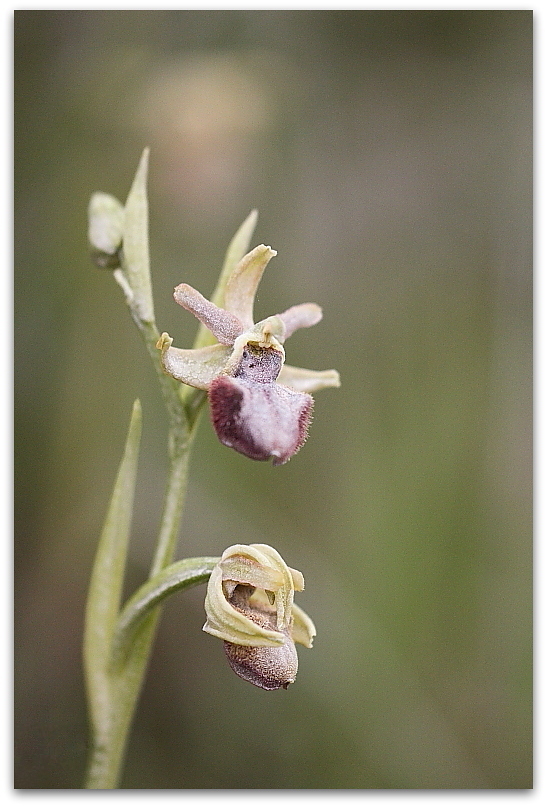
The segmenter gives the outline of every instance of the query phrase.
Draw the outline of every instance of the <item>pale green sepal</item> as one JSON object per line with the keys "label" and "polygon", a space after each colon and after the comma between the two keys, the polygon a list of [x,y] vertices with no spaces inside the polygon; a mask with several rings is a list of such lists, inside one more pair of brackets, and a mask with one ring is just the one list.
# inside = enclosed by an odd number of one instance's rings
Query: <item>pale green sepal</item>
{"label": "pale green sepal", "polygon": [[222,372],[227,362],[231,352],[230,348],[220,344],[216,344],[196,349],[181,349],[172,347],[172,339],[167,333],[163,333],[155,346],[162,351],[161,360],[165,372],[181,382],[203,390],[207,390],[212,380]]}
{"label": "pale green sepal", "polygon": [[248,557],[239,554],[230,557],[220,563],[223,577],[223,581],[233,581],[269,591],[275,593],[283,584],[283,576],[273,568],[265,567],[257,561]]}
{"label": "pale green sepal", "polygon": [[176,592],[199,584],[207,581],[213,569],[220,559],[216,557],[199,557],[185,559],[171,564],[143,584],[128,601],[119,615],[113,640],[112,651],[112,667],[115,671],[126,659],[136,633],[144,618],[150,611],[167,597]]}
{"label": "pale green sepal", "polygon": [[154,312],[149,262],[148,227],[148,209],[147,186],[149,149],[145,147],[125,206],[123,249],[124,260],[122,265],[133,293],[133,305],[140,320],[150,323],[154,321]]}
{"label": "pale green sepal", "polygon": [[205,602],[205,608],[207,615],[207,620],[203,628],[205,632],[234,644],[253,647],[282,645],[285,641],[284,634],[258,625],[242,613],[236,610],[226,599],[223,588],[223,574],[221,568],[218,564],[213,571],[209,580]]}
{"label": "pale green sepal", "polygon": [[292,610],[293,623],[291,629],[291,634],[293,641],[301,644],[308,648],[312,647],[314,638],[316,634],[315,625],[305,612],[297,605],[293,603]]}
{"label": "pale green sepal", "polygon": [[290,571],[293,583],[293,586],[296,591],[304,591],[304,578],[301,572],[289,567],[289,571]]}
{"label": "pale green sepal", "polygon": [[[255,565],[248,567],[248,576],[247,581],[243,578],[240,582],[247,582],[253,586],[274,591],[276,595],[277,627],[280,631],[288,626],[290,619],[290,610],[293,604],[294,590],[292,571],[287,565],[279,553],[269,545],[261,544],[242,545],[237,544],[228,548],[223,554],[220,564],[223,573],[222,580],[230,579],[231,566],[241,557],[253,560]],[[261,567],[261,573],[264,577],[264,585],[259,582],[257,567]],[[300,574],[302,584],[303,588],[303,578]]]}
{"label": "pale green sepal", "polygon": [[224,293],[227,281],[238,264],[248,251],[251,240],[258,218],[258,211],[254,208],[244,221],[237,231],[229,245],[226,254],[220,277],[211,300],[219,307],[224,308]]}
{"label": "pale green sepal", "polygon": [[246,328],[251,329],[254,323],[253,314],[254,300],[257,288],[266,267],[271,259],[278,253],[270,247],[262,244],[257,246],[243,257],[229,277],[226,284],[224,296],[224,309],[238,317]]}
{"label": "pale green sepal", "polygon": [[268,545],[262,544],[252,544],[250,547],[261,554],[276,571],[282,575],[283,582],[281,587],[276,593],[277,626],[280,631],[287,628],[290,622],[291,610],[293,605],[294,593],[294,588],[293,579],[291,571],[281,556],[275,549]]}
{"label": "pale green sepal", "polygon": [[[295,584],[298,589],[302,590],[304,583],[302,575],[295,570],[289,568],[277,551],[268,545],[262,544],[243,545],[237,544],[225,549],[218,566],[214,569],[208,584],[205,606],[207,620],[203,629],[207,632],[234,644],[249,646],[273,646],[282,643],[286,640],[282,631],[289,629],[291,622]],[[258,625],[228,601],[226,594],[232,594],[233,580],[257,588],[257,592],[274,592],[275,598],[277,632]],[[230,583],[229,588],[225,589],[226,580]]]}
{"label": "pale green sepal", "polygon": [[88,208],[88,237],[90,244],[94,249],[109,255],[114,255],[121,245],[123,237],[124,217],[124,207],[114,196],[100,192],[96,192],[91,197]]}
{"label": "pale green sepal", "polygon": [[92,723],[95,728],[104,726],[109,720],[110,701],[108,668],[113,637],[119,610],[124,576],[134,496],[142,422],[141,405],[137,399],[134,404],[123,457],[118,472],[94,562],[86,607],[83,650],[88,702]]}
{"label": "pale green sepal", "polygon": [[311,393],[324,388],[335,387],[340,387],[340,377],[338,372],[333,369],[322,371],[315,371],[284,364],[277,379],[278,383],[300,392]]}
{"label": "pale green sepal", "polygon": [[[226,252],[222,269],[214,292],[210,299],[217,307],[224,308],[224,293],[227,281],[239,262],[248,251],[250,243],[258,218],[258,210],[252,210],[233,237]],[[201,324],[194,345],[195,349],[214,343],[215,337],[205,326]]]}

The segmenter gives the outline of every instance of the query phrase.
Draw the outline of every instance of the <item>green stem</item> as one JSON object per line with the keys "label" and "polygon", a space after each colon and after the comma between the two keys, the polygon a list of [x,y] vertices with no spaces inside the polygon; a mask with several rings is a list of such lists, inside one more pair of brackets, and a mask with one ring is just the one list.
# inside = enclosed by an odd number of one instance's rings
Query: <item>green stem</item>
{"label": "green stem", "polygon": [[[119,249],[120,266],[114,270],[114,277],[123,290],[131,315],[141,334],[156,370],[169,421],[168,447],[170,464],[159,533],[148,582],[137,591],[120,614],[119,597],[123,581],[136,469],[136,455],[140,433],[140,408],[137,434],[137,417],[135,413],[118,486],[124,495],[115,495],[99,548],[95,579],[88,601],[84,658],[92,732],[86,787],[92,789],[112,789],[118,787],[130,727],[148,663],[163,598],[173,591],[205,580],[213,565],[212,558],[189,559],[203,563],[189,571],[181,561],[168,571],[174,556],[185,500],[190,452],[206,397],[204,391],[187,388],[164,373],[156,343],[159,337],[155,322],[149,265],[147,179],[149,149],[144,149],[124,210],[116,200],[110,200],[107,206],[115,221],[98,221],[102,228],[121,224],[123,247]],[[256,212],[252,211],[230,243],[214,300],[220,305],[228,277],[247,249],[256,221]],[[212,336],[201,326],[194,347],[210,344]]]}
{"label": "green stem", "polygon": [[[143,619],[133,635],[132,647],[124,663],[109,673],[106,695],[109,703],[108,716],[95,731],[88,769],[86,787],[93,789],[111,789],[117,787],[123,762],[131,722],[142,686],[161,609],[157,605]],[[169,445],[179,447],[172,455],[156,551],[151,570],[151,578],[172,562],[182,515],[187,484],[189,456],[197,424],[197,419],[190,435],[180,435],[180,424],[172,425],[169,434]]]}
{"label": "green stem", "polygon": [[202,583],[207,582],[215,566],[221,558],[207,556],[190,558],[172,563],[142,585],[128,601],[119,616],[113,641],[111,669],[116,670],[125,662],[135,636],[143,620],[150,612],[154,608],[171,594]]}
{"label": "green stem", "polygon": [[[126,298],[133,318],[140,331],[157,373],[169,420],[168,442],[170,463],[162,516],[150,575],[151,579],[173,561],[185,500],[190,454],[205,397],[196,389],[184,394],[182,385],[164,373],[156,345],[159,335],[154,322],[141,320],[132,295],[126,291]],[[161,610],[157,605],[142,620],[134,636],[132,647],[123,665],[109,671],[106,680],[104,697],[107,703],[106,716],[94,730],[85,787],[93,789],[111,789],[117,787],[125,753],[131,722],[142,686]],[[118,283],[124,277],[119,269]]]}
{"label": "green stem", "polygon": [[[186,493],[190,450],[193,440],[193,434],[182,447],[171,459],[163,512],[155,553],[150,572],[150,577],[154,576],[166,566],[172,562],[176,545]],[[176,433],[169,442],[177,444],[180,438]]]}

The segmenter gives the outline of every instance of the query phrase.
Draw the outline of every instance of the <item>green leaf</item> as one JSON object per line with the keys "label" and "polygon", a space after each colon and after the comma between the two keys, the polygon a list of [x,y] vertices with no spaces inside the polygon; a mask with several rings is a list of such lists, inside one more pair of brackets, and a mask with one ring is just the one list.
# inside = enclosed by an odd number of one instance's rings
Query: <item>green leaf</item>
{"label": "green leaf", "polygon": [[133,300],[132,305],[139,319],[144,322],[154,322],[154,312],[150,272],[148,236],[148,209],[147,186],[149,151],[147,147],[143,152],[125,207],[123,247],[123,266],[126,277],[133,294]]}
{"label": "green leaf", "polygon": [[123,457],[120,464],[103,529],[101,534],[93,568],[86,607],[83,650],[88,700],[92,723],[95,731],[99,732],[109,720],[109,682],[108,669],[110,661],[112,641],[120,606],[132,514],[142,423],[141,405],[138,400],[134,403]]}
{"label": "green leaf", "polygon": [[[257,222],[258,214],[257,210],[252,210],[235,234],[228,247],[222,269],[214,292],[210,300],[221,309],[224,303],[224,293],[227,281],[236,266],[248,251],[251,239]],[[203,347],[215,343],[216,339],[204,325],[200,325],[193,348]]]}
{"label": "green leaf", "polygon": [[143,584],[128,601],[120,614],[113,639],[112,654],[112,663],[113,669],[117,670],[126,660],[145,617],[161,602],[167,597],[176,592],[199,584],[207,581],[214,567],[219,561],[219,557],[199,557],[186,559],[171,564]]}

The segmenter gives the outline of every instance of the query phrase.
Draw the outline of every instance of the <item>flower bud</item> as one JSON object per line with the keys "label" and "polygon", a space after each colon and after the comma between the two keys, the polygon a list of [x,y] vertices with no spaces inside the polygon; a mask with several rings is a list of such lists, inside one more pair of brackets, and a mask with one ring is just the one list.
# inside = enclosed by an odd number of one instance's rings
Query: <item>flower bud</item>
{"label": "flower bud", "polygon": [[118,200],[109,194],[98,192],[92,195],[88,209],[88,237],[91,247],[93,261],[101,268],[114,269],[120,267],[119,250],[122,244],[124,220],[124,208]]}

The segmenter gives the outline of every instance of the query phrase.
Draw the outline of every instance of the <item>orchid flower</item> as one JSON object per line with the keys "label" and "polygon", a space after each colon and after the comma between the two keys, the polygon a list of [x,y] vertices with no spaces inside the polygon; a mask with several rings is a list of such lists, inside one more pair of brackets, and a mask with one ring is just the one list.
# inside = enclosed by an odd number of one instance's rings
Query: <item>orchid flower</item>
{"label": "orchid flower", "polygon": [[184,283],[174,289],[174,298],[177,303],[195,315],[218,341],[214,344],[192,349],[181,349],[172,346],[172,338],[164,332],[156,345],[162,352],[163,369],[172,377],[186,384],[207,391],[213,425],[221,443],[255,460],[273,460],[274,465],[283,464],[298,451],[306,439],[313,406],[312,392],[327,387],[337,387],[341,384],[336,370],[316,371],[285,365],[284,341],[299,328],[312,326],[322,319],[322,309],[314,303],[296,305],[277,315],[271,316],[255,324],[253,317],[254,297],[264,270],[269,262],[277,253],[268,246],[259,245],[242,258],[226,281],[222,308],[208,300],[192,287]]}
{"label": "orchid flower", "polygon": [[226,549],[211,574],[208,585],[205,607],[207,618],[203,630],[224,640],[224,650],[230,665],[237,675],[266,690],[285,689],[295,680],[298,664],[295,641],[311,649],[316,630],[312,621],[303,610],[294,604],[294,591],[304,590],[304,579],[299,571],[289,568],[276,550],[266,544],[236,545]]}

